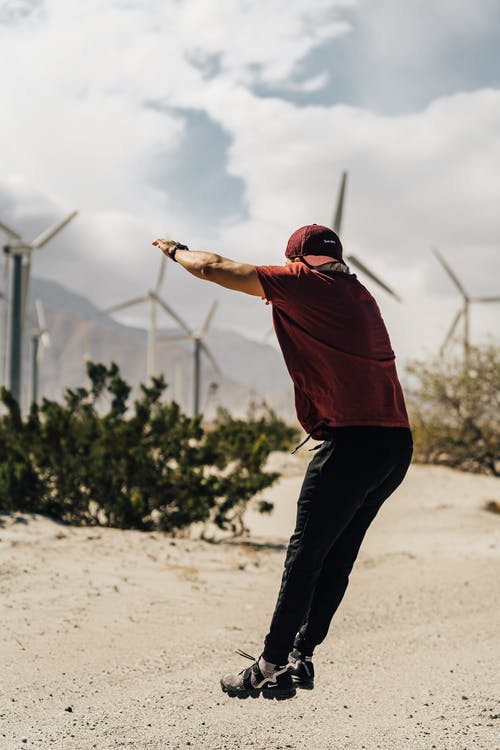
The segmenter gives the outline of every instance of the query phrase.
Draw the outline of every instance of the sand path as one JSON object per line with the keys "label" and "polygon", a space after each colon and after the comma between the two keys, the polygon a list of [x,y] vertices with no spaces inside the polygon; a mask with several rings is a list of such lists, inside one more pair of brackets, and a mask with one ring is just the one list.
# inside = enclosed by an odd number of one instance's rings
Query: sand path
{"label": "sand path", "polygon": [[280,582],[286,541],[292,529],[303,462],[278,457],[286,474],[266,496],[277,504],[271,518],[249,513],[252,536],[248,542],[212,544],[187,540],[174,540],[162,534],[64,527],[39,517],[0,516],[0,664],[0,750],[28,748],[168,750],[178,748],[213,750],[308,748],[315,750],[496,750],[500,747],[499,660],[499,580],[500,518],[482,509],[485,500],[500,499],[500,480],[457,473],[443,468],[413,466],[403,487],[386,503],[369,532],[328,638],[316,654],[317,686],[313,692],[300,691],[292,701],[231,700],[220,692],[219,674],[248,666],[233,650],[239,647],[258,656]]}

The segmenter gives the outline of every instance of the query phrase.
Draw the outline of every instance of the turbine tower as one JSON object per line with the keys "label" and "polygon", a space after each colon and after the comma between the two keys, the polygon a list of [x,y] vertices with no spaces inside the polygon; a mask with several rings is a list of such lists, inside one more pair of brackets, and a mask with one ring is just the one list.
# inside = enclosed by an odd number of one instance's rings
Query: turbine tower
{"label": "turbine tower", "polygon": [[[346,261],[351,265],[355,267],[390,295],[400,302],[402,301],[399,295],[389,286],[378,277],[372,270],[367,267],[365,263],[360,260],[354,255],[350,254],[345,256]],[[343,170],[341,178],[333,221],[333,230],[340,235],[342,224],[345,198],[347,183],[348,173]]]}
{"label": "turbine tower", "polygon": [[147,291],[143,296],[131,299],[105,309],[103,312],[109,314],[141,304],[150,302],[150,323],[148,332],[146,372],[148,378],[152,377],[156,372],[156,352],[157,330],[157,307],[158,305],[183,328],[187,331],[188,330],[183,322],[164,300],[160,296],[160,292],[164,277],[166,266],[166,257],[162,255],[155,287]]}
{"label": "turbine tower", "polygon": [[0,387],[4,385],[5,380],[6,356],[6,330],[5,326],[6,322],[5,311],[7,300],[7,259],[5,256],[3,264],[2,287],[0,291]]}
{"label": "turbine tower", "polygon": [[470,307],[471,303],[485,303],[500,302],[500,296],[472,297],[468,294],[460,281],[449,265],[436,248],[432,248],[433,253],[450,278],[462,297],[463,302],[462,306],[456,314],[440,349],[440,355],[443,355],[452,339],[460,320],[463,319],[462,343],[465,363],[468,361],[470,345]]}
{"label": "turbine tower", "polygon": [[[198,416],[200,412],[201,372],[201,353],[203,352],[210,362],[219,377],[222,377],[222,372],[217,362],[205,343],[204,338],[208,331],[216,311],[218,302],[214,301],[200,330],[196,331],[191,330],[187,324],[180,320],[180,325],[186,333],[177,335],[161,337],[160,340],[164,342],[179,341],[189,339],[193,341],[194,347],[193,351],[194,361],[193,394],[193,412],[194,416]],[[213,391],[213,383],[211,387]]]}
{"label": "turbine tower", "polygon": [[32,346],[31,355],[32,359],[31,382],[31,396],[30,401],[32,404],[38,402],[38,387],[39,365],[41,360],[43,349],[50,347],[50,336],[47,328],[45,314],[41,300],[37,299],[35,302],[35,307],[37,323],[37,327],[32,333],[31,338]]}
{"label": "turbine tower", "polygon": [[19,234],[1,222],[0,229],[9,237],[9,242],[2,247],[6,263],[8,258],[12,258],[10,318],[9,355],[9,387],[15,399],[20,402],[22,375],[22,337],[29,286],[32,251],[40,249],[46,244],[57,234],[77,215],[78,211],[74,211],[62,221],[56,223],[43,232],[30,243],[25,242]]}

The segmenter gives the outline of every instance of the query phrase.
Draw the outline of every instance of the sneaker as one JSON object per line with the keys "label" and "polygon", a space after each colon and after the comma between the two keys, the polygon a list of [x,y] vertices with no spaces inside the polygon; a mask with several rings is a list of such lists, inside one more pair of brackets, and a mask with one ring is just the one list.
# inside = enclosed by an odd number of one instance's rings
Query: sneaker
{"label": "sneaker", "polygon": [[221,682],[222,690],[230,697],[246,698],[248,697],[257,698],[261,693],[264,698],[282,700],[294,697],[296,693],[296,689],[289,671],[290,664],[276,665],[273,673],[269,676],[264,676],[259,668],[258,659],[238,649],[236,653],[250,660],[254,663],[237,674],[228,674],[222,677]]}
{"label": "sneaker", "polygon": [[314,667],[311,656],[305,656],[297,649],[295,647],[289,656],[289,664],[290,674],[293,682],[296,687],[309,690],[314,689]]}

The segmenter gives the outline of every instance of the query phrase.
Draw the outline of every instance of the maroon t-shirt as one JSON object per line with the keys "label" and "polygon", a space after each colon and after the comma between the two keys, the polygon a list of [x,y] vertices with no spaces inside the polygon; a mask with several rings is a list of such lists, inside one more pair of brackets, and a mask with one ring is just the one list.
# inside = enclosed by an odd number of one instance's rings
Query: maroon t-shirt
{"label": "maroon t-shirt", "polygon": [[404,398],[395,367],[395,357],[386,328],[376,301],[352,273],[313,271],[301,261],[281,266],[257,266],[256,270],[267,300],[272,303],[274,328],[295,388],[295,404],[299,422],[313,438],[324,439],[326,427],[365,425],[396,427],[409,427]]}

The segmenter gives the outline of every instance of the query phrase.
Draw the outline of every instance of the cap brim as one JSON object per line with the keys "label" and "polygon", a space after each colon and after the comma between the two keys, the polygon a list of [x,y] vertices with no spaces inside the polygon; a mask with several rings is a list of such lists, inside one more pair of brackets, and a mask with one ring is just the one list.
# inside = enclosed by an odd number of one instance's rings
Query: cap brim
{"label": "cap brim", "polygon": [[305,255],[299,257],[306,261],[309,265],[316,266],[322,265],[326,263],[337,262],[342,262],[342,259],[336,258],[331,256],[315,255]]}

